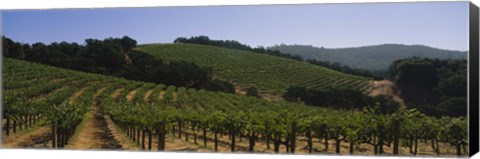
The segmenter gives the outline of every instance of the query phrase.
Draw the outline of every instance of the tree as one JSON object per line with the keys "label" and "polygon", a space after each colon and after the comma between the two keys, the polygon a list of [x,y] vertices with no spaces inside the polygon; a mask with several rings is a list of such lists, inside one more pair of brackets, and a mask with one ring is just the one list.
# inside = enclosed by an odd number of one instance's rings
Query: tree
{"label": "tree", "polygon": [[259,93],[256,87],[250,87],[246,89],[246,94],[247,96],[260,97],[259,94]]}
{"label": "tree", "polygon": [[137,41],[127,36],[123,36],[121,40],[121,44],[123,48],[124,53],[125,52],[132,51],[134,47],[135,48],[137,44]]}
{"label": "tree", "polygon": [[2,47],[3,45],[3,49],[2,51],[5,57],[10,57],[20,59],[25,59],[25,55],[22,44],[15,42],[10,39],[5,37],[6,36],[2,36],[2,40],[3,42]]}
{"label": "tree", "polygon": [[284,99],[291,102],[297,102],[305,99],[307,92],[306,88],[304,87],[294,86],[290,86],[287,90],[287,91],[283,96]]}
{"label": "tree", "polygon": [[400,85],[412,85],[428,87],[432,88],[433,87],[437,86],[438,82],[436,70],[432,62],[422,59],[410,59],[399,63],[396,69],[398,70],[398,74],[395,82]]}

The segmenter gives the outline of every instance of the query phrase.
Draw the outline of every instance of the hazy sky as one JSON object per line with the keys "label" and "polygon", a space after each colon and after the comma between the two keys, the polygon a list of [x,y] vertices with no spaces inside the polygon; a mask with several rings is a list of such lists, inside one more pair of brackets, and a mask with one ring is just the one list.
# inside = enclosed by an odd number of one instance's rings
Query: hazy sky
{"label": "hazy sky", "polygon": [[177,7],[137,8],[84,9],[46,10],[20,10],[2,11],[2,34],[16,41],[27,43],[42,42],[47,43],[64,41],[83,43],[86,38],[94,38],[103,39],[107,37],[119,37],[127,35],[135,39],[140,43],[171,43],[176,37],[187,37],[201,35],[208,35],[211,39],[234,40],[254,46],[270,46],[283,43],[288,44],[300,44],[331,48],[348,47],[382,44],[386,43],[417,44],[452,50],[468,50],[468,2],[432,2],[428,3],[378,3],[354,4],[281,5],[247,6]]}

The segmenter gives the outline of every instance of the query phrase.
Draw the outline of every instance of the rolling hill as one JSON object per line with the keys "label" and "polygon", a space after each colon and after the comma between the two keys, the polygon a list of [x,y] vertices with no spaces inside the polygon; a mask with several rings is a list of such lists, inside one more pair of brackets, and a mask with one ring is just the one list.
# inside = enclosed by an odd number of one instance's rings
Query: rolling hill
{"label": "rolling hill", "polygon": [[138,49],[145,52],[150,53],[166,61],[182,61],[193,62],[203,67],[208,67],[212,68],[216,77],[222,79],[230,81],[237,85],[242,89],[254,86],[258,88],[263,95],[282,95],[289,86],[304,86],[308,88],[323,89],[334,88],[351,88],[364,91],[367,91],[370,87],[368,78],[342,73],[318,66],[307,63],[289,59],[251,52],[204,45],[192,44],[148,44],[146,45],[140,45]]}
{"label": "rolling hill", "polygon": [[453,58],[451,59],[467,58],[467,52],[446,50],[439,49],[421,45],[386,44],[369,46],[345,48],[320,48],[308,45],[282,45],[284,44],[271,47],[268,49],[277,50],[284,53],[299,55],[305,59],[316,59],[322,61],[338,62],[353,68],[358,68],[373,71],[385,71],[393,61],[415,56],[420,57],[433,58],[446,59]]}

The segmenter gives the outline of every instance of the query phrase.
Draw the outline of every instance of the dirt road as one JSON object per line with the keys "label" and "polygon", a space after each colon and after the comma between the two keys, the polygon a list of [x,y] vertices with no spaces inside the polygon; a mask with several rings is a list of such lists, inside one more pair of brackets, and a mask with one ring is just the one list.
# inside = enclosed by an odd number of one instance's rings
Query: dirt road
{"label": "dirt road", "polygon": [[385,95],[393,97],[393,99],[399,103],[401,107],[405,107],[405,105],[404,101],[400,97],[394,90],[395,85],[394,82],[387,80],[381,80],[377,81],[373,81],[372,85],[373,85],[371,90],[369,94],[370,96]]}

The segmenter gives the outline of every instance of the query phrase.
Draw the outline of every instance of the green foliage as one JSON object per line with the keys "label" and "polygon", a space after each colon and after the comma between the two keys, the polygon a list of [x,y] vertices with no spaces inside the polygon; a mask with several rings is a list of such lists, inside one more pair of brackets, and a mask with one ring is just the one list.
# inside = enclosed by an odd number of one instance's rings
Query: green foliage
{"label": "green foliage", "polygon": [[127,36],[120,38],[108,38],[103,40],[93,39],[85,39],[85,46],[74,43],[61,42],[57,43],[55,42],[49,45],[45,45],[41,43],[36,43],[32,45],[14,42],[10,39],[4,37],[4,44],[5,56],[20,59],[71,69],[100,74],[116,76],[134,80],[195,88],[199,89],[201,88],[214,91],[220,91],[232,93],[234,92],[233,84],[229,82],[212,78],[211,69],[206,67],[200,67],[194,63],[182,61],[165,63],[161,60],[156,58],[150,54],[135,50],[137,42]]}
{"label": "green foliage", "polygon": [[254,87],[250,87],[246,89],[246,94],[247,96],[260,97],[259,94],[258,90],[256,90],[258,89]]}
{"label": "green foliage", "polygon": [[409,105],[415,105],[419,111],[428,115],[432,115],[438,117],[445,115],[457,117],[466,115],[467,103],[466,104],[467,86],[467,60],[445,60],[422,58],[414,57],[412,58],[398,60],[393,63],[390,68],[390,78],[396,81],[398,89],[402,92],[401,95],[402,99]]}
{"label": "green foliage", "polygon": [[253,86],[259,90],[260,94],[267,93],[279,95],[283,95],[289,86],[294,85],[323,90],[330,88],[349,88],[357,90],[365,91],[369,88],[368,83],[368,78],[346,74],[335,71],[322,67],[298,61],[244,51],[196,44],[150,44],[139,46],[139,50],[149,53],[161,59],[166,62],[172,62],[185,61],[194,63],[201,67],[212,68],[212,75],[226,81],[232,81],[234,84],[247,87]]}
{"label": "green foliage", "polygon": [[435,68],[432,62],[420,59],[414,59],[416,58],[409,60],[404,60],[396,65],[396,69],[397,73],[396,77],[395,82],[396,83],[400,85],[412,85],[428,87],[436,87],[438,82],[436,69]]}
{"label": "green foliage", "polygon": [[[41,113],[47,120],[46,124],[52,124],[62,128],[68,128],[77,125],[87,111],[91,109],[92,103],[96,101],[101,111],[109,115],[115,123],[123,129],[141,129],[155,133],[161,125],[166,125],[169,129],[182,123],[198,126],[203,129],[218,131],[222,130],[232,133],[243,133],[248,132],[255,135],[269,136],[273,135],[282,138],[288,138],[303,134],[308,131],[314,133],[316,137],[324,137],[346,141],[354,144],[369,143],[377,146],[388,145],[393,141],[393,123],[401,122],[401,138],[408,139],[435,139],[439,141],[461,146],[467,144],[467,123],[465,117],[455,118],[446,117],[439,119],[427,116],[413,109],[400,109],[394,112],[384,111],[385,103],[381,100],[373,107],[364,107],[362,112],[340,111],[331,109],[307,106],[300,104],[281,102],[270,102],[260,98],[242,96],[219,92],[212,92],[182,87],[160,85],[131,81],[119,78],[91,74],[67,70],[5,58],[5,82],[8,89],[4,90],[4,101],[7,105],[4,109],[7,116],[13,119],[20,114],[31,113]],[[49,82],[52,86],[44,87],[50,89],[59,83],[66,87],[52,94],[48,89],[44,90],[40,85],[47,85]],[[144,102],[142,98],[147,89],[152,89],[157,98],[151,98],[151,102]],[[139,93],[132,101],[127,101],[126,95],[134,89]],[[76,100],[71,100],[72,95],[81,88],[85,88],[84,93]],[[31,86],[22,83],[28,83],[30,79],[43,79]],[[113,98],[112,94],[121,88],[118,98]],[[160,91],[164,91],[163,98],[158,98]],[[25,100],[33,96],[34,100]],[[293,129],[296,124],[297,130]]]}
{"label": "green foliage", "polygon": [[325,90],[320,90],[308,89],[304,87],[291,86],[283,96],[285,100],[292,102],[296,102],[301,101],[308,105],[334,108],[339,109],[356,109],[361,110],[363,107],[374,104],[374,102],[380,102],[385,105],[384,109],[391,109],[399,106],[392,105],[395,102],[385,96],[377,97],[373,98],[357,90],[347,89],[338,89],[332,88]]}

